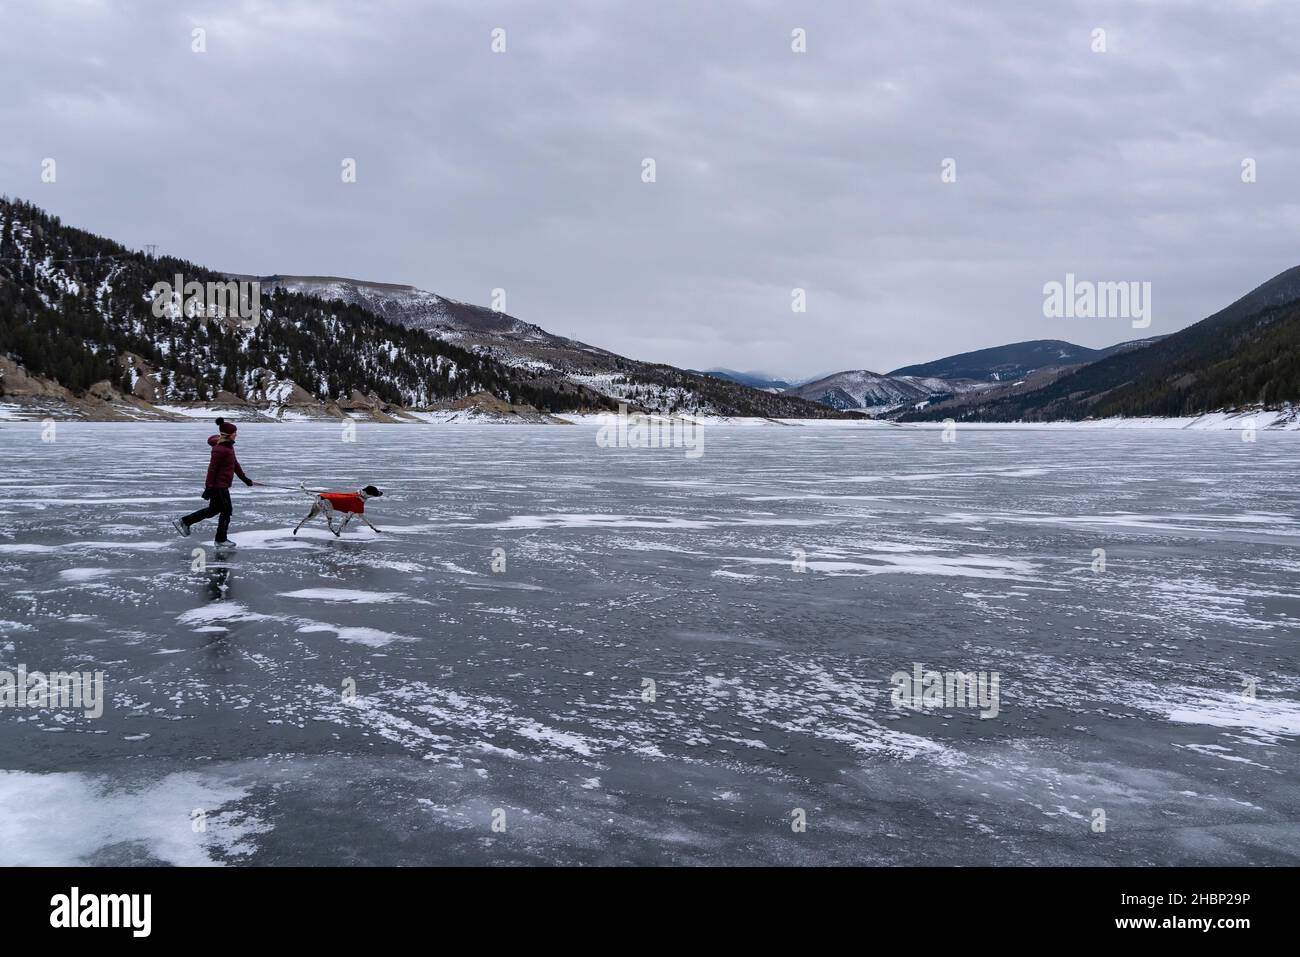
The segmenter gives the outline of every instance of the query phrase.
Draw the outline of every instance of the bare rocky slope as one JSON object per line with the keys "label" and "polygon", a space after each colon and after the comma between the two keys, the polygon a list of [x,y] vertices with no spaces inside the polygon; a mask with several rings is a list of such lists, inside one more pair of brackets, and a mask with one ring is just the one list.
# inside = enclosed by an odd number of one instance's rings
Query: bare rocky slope
{"label": "bare rocky slope", "polygon": [[492,309],[452,300],[415,287],[334,277],[276,275],[232,278],[257,279],[264,287],[354,305],[407,328],[423,331],[494,361],[545,380],[560,380],[645,411],[783,418],[825,418],[837,416],[840,411],[793,394],[779,394],[731,380],[667,365],[635,360],[583,342],[553,334],[540,327]]}

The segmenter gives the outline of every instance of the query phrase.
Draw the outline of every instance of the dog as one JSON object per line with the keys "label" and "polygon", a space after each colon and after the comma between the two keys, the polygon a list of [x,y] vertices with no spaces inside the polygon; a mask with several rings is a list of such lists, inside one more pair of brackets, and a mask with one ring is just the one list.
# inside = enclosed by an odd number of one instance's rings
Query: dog
{"label": "dog", "polygon": [[[376,533],[381,532],[364,516],[364,502],[370,498],[382,496],[382,492],[373,485],[369,485],[355,492],[316,492],[303,489],[304,493],[314,498],[314,502],[309,512],[293,531],[294,536],[307,521],[320,514],[324,513],[330,531],[339,537],[354,515],[358,517]],[[334,526],[334,516],[336,512],[344,513],[338,530]]]}

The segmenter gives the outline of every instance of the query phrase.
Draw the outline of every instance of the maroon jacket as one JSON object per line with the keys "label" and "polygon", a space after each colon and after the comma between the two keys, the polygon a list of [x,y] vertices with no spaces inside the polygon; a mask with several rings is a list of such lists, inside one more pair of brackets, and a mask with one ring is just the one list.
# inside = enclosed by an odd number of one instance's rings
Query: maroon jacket
{"label": "maroon jacket", "polygon": [[234,474],[247,483],[251,481],[246,476],[237,460],[232,443],[221,443],[219,434],[209,437],[208,442],[212,449],[210,462],[205,483],[206,488],[230,489]]}

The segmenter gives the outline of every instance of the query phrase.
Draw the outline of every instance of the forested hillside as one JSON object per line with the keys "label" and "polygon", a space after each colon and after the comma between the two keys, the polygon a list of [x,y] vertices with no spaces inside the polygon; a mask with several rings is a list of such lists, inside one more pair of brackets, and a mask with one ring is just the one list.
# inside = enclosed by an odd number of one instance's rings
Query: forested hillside
{"label": "forested hillside", "polygon": [[611,403],[592,392],[510,368],[423,332],[385,321],[357,306],[281,291],[262,294],[260,320],[253,329],[222,319],[154,314],[151,289],[179,274],[187,281],[224,282],[226,277],[190,262],[131,251],[117,243],[68,226],[29,203],[0,198],[0,354],[8,354],[35,375],[48,377],[78,393],[105,379],[129,393],[137,372],[122,357],[136,355],[158,372],[158,400],[205,401],[221,391],[244,397],[290,381],[324,402],[358,392],[398,405],[419,407],[485,390],[507,400],[551,411],[609,407]]}

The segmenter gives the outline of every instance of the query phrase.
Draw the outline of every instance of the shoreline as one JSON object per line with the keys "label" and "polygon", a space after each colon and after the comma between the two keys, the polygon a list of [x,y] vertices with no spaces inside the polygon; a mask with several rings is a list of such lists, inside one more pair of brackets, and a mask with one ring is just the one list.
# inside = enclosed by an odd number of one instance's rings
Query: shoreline
{"label": "shoreline", "polygon": [[[139,424],[172,425],[210,424],[217,415],[225,416],[246,426],[314,425],[334,427],[346,421],[367,425],[418,425],[451,426],[589,425],[596,428],[618,421],[618,413],[544,413],[535,420],[506,415],[496,416],[476,410],[405,410],[402,418],[353,415],[344,418],[297,416],[274,417],[261,412],[256,418],[247,418],[249,409],[231,408],[192,409],[168,408],[177,418],[142,417],[137,419],[95,420],[72,416],[56,417],[0,400],[0,426],[41,425],[50,420],[59,424],[128,425]],[[956,422],[956,431],[1150,430],[1161,431],[1300,432],[1300,408],[1233,412],[1215,412],[1196,416],[1158,417],[1154,416],[1042,422]],[[647,420],[665,422],[684,419],[705,426],[736,428],[799,428],[889,431],[941,431],[948,427],[943,421],[902,423],[883,419],[785,419],[727,416],[675,416],[650,412]]]}

